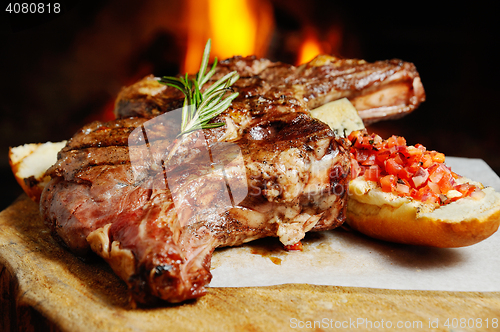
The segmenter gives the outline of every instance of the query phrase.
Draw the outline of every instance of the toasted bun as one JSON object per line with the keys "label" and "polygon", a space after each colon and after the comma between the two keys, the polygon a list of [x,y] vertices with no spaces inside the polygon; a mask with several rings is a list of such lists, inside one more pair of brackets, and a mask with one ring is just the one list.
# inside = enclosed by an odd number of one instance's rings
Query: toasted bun
{"label": "toasted bun", "polygon": [[14,175],[17,181],[27,195],[36,202],[39,201],[42,190],[51,178],[45,176],[45,171],[57,161],[57,153],[65,146],[66,141],[54,143],[50,142],[44,143],[37,143],[27,144],[9,149],[9,162]]}
{"label": "toasted bun", "polygon": [[459,247],[468,246],[479,242],[487,238],[497,231],[500,221],[500,194],[489,187],[482,190],[484,194],[463,198],[451,203],[437,208],[431,204],[427,204],[405,197],[400,197],[393,194],[383,192],[374,182],[366,181],[362,176],[351,181],[349,188],[350,193],[347,211],[347,224],[352,228],[368,236],[387,241],[407,244],[440,247]]}

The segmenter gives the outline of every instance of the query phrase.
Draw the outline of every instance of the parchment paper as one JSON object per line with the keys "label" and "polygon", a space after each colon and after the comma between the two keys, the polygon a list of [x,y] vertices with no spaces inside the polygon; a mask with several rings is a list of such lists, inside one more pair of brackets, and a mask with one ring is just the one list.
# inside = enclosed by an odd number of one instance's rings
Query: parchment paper
{"label": "parchment paper", "polygon": [[[213,279],[210,286],[219,287],[265,286],[292,283],[394,289],[455,291],[500,291],[500,232],[473,246],[449,249],[421,247],[388,243],[372,239],[359,234],[341,229],[317,233],[309,233],[303,241],[304,248],[303,252],[285,252],[277,239],[262,239],[239,247],[216,250],[212,260],[212,269]],[[483,183],[500,191],[500,179],[496,174],[483,160],[447,157],[446,163],[457,173]]]}

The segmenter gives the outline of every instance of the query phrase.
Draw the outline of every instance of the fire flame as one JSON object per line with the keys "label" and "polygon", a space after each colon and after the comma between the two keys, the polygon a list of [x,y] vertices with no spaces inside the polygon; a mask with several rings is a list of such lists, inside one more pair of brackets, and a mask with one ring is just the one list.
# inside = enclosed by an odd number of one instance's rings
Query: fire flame
{"label": "fire flame", "polygon": [[[211,30],[214,37],[214,53],[221,57],[229,57],[235,54],[246,55],[253,54],[256,36],[255,19],[248,2],[244,0],[212,0],[209,4],[209,13]],[[230,25],[225,22],[231,21]]]}
{"label": "fire flame", "polygon": [[318,39],[316,32],[312,29],[308,28],[305,33],[305,38],[300,47],[296,63],[298,65],[311,61],[315,57],[320,54],[326,53]]}
{"label": "fire flame", "polygon": [[212,38],[212,55],[222,59],[238,55],[246,56],[254,54],[258,56],[264,56],[268,46],[271,33],[274,24],[271,5],[265,0],[189,0],[187,6],[187,47],[183,71],[192,73],[198,70],[204,46],[208,38]]}

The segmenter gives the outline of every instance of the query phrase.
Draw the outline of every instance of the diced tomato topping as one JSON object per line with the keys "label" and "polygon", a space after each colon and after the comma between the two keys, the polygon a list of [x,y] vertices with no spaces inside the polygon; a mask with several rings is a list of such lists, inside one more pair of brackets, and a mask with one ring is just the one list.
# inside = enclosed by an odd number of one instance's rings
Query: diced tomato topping
{"label": "diced tomato topping", "polygon": [[406,139],[404,137],[400,136],[398,137],[397,138],[397,145],[400,147],[406,147]]}
{"label": "diced tomato topping", "polygon": [[379,181],[383,192],[391,192],[395,190],[397,178],[393,175],[388,175],[381,177]]}
{"label": "diced tomato topping", "polygon": [[392,159],[387,159],[385,163],[385,167],[388,174],[397,175],[401,170],[402,172],[403,168],[402,163],[398,163],[395,158],[390,158]]}
{"label": "diced tomato topping", "polygon": [[[444,164],[445,154],[434,151],[429,151],[422,145],[408,146],[404,137],[392,136],[385,140],[375,134],[370,135],[363,131],[353,131],[348,138],[351,143],[351,174],[352,178],[363,176],[366,180],[378,182],[383,192],[392,192],[400,196],[409,196],[417,200],[430,203],[443,205],[463,197],[467,197],[480,190],[477,186],[468,183],[457,185],[455,180],[461,177],[453,172]],[[447,198],[446,194],[452,190],[455,190],[454,194]]]}
{"label": "diced tomato topping", "polygon": [[445,159],[445,155],[442,153],[437,152],[435,151],[431,151],[431,153],[432,161],[438,163],[444,163]]}
{"label": "diced tomato topping", "polygon": [[463,196],[469,196],[476,190],[475,186],[471,185],[467,183],[463,183],[465,184],[456,185],[455,190],[459,191]]}
{"label": "diced tomato topping", "polygon": [[435,164],[430,167],[429,169],[430,175],[429,180],[435,183],[438,183],[442,178],[445,175],[446,171],[443,164]]}
{"label": "diced tomato topping", "polygon": [[356,153],[356,158],[360,163],[365,164],[369,159],[372,155],[370,151],[362,149],[363,150],[357,150]]}
{"label": "diced tomato topping", "polygon": [[391,155],[389,151],[382,151],[384,152],[380,152],[376,155],[376,159],[375,159],[377,164],[381,164],[385,163],[385,162]]}
{"label": "diced tomato topping", "polygon": [[364,176],[366,180],[371,181],[378,181],[381,171],[380,167],[377,165],[371,165],[371,166],[365,169]]}
{"label": "diced tomato topping", "polygon": [[397,141],[397,137],[395,136],[391,136],[387,141],[387,147],[390,148],[395,147],[395,146],[399,145]]}
{"label": "diced tomato topping", "polygon": [[407,183],[413,177],[414,171],[413,173],[407,165],[406,167],[402,168],[397,174],[399,178],[406,181]]}
{"label": "diced tomato topping", "polygon": [[433,163],[432,158],[429,154],[425,154],[421,157],[421,161],[420,162],[422,167],[427,168],[429,168]]}
{"label": "diced tomato topping", "polygon": [[449,191],[455,188],[455,182],[451,174],[448,173],[444,175],[438,183],[439,186],[442,193],[446,194]]}

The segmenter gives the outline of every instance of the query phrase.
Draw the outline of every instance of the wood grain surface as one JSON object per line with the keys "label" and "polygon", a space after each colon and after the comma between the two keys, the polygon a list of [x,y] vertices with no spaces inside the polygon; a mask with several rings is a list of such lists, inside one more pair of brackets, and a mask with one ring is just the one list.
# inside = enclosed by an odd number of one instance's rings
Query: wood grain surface
{"label": "wood grain surface", "polygon": [[[0,213],[0,331],[224,331],[290,331],[299,330],[322,331],[336,330],[351,331],[381,331],[388,330],[411,331],[499,331],[500,327],[491,323],[500,321],[500,293],[415,291],[390,290],[294,284],[266,287],[232,288],[210,288],[207,295],[197,300],[177,305],[166,304],[147,308],[129,308],[126,285],[115,276],[109,267],[99,259],[84,263],[54,241],[40,219],[37,205],[23,194],[8,208]],[[460,325],[460,318],[465,318],[467,323]],[[458,318],[453,329],[453,318]],[[450,326],[444,326],[448,318]]]}

